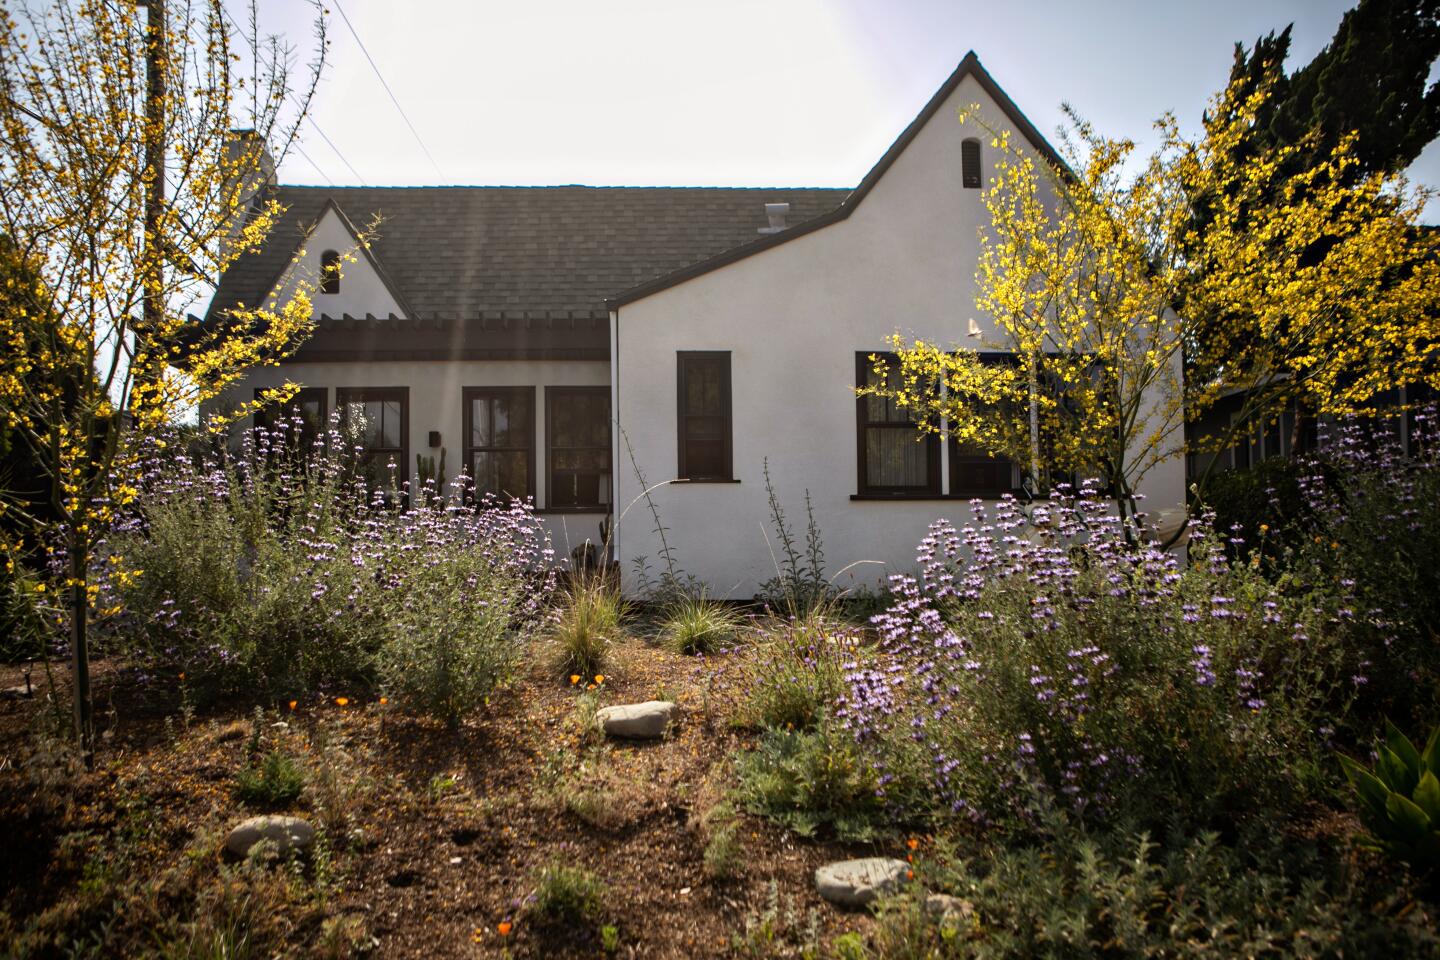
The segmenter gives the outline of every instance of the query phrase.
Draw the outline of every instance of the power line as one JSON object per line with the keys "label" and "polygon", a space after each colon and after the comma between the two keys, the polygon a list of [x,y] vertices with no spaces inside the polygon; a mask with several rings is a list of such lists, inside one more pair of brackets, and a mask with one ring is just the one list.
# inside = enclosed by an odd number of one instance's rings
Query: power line
{"label": "power line", "polygon": [[309,122],[315,131],[331,149],[361,185],[369,185],[357,171],[334,142],[330,139],[320,127],[309,109],[300,103],[293,93],[289,96],[297,107],[301,108],[305,120]]}
{"label": "power line", "polygon": [[333,181],[324,171],[304,150],[296,139],[291,144],[298,153],[319,173],[322,178],[326,180],[327,184],[333,187],[335,185]]}
{"label": "power line", "polygon": [[427,158],[443,181],[444,175],[436,161],[383,76],[345,12],[337,0],[334,0],[334,5],[362,51],[377,77]]}

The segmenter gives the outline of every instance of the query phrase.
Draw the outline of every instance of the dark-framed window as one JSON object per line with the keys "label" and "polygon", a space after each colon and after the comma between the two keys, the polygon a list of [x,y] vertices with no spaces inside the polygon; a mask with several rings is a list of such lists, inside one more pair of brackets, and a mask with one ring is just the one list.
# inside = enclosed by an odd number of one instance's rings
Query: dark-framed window
{"label": "dark-framed window", "polygon": [[954,436],[950,439],[949,462],[949,496],[969,498],[997,499],[1007,493],[1015,493],[1018,488],[1015,462],[1007,457],[990,455],[983,449],[970,445],[962,444]]}
{"label": "dark-framed window", "polygon": [[[857,396],[858,493],[862,496],[885,496],[901,498],[908,496],[935,497],[941,493],[939,436],[932,433],[920,435],[913,411],[898,406],[892,399],[870,395]],[[857,387],[875,386],[879,383],[868,352],[856,354]],[[900,375],[892,355],[878,354],[891,360],[889,380],[891,386],[899,386]]]}
{"label": "dark-framed window", "polygon": [[981,168],[981,141],[976,138],[967,138],[961,142],[961,163],[962,187],[968,189],[978,189],[982,187],[983,178]]}
{"label": "dark-framed window", "polygon": [[403,485],[409,478],[409,387],[363,388],[341,388],[336,390],[336,404],[339,415],[341,434],[345,441],[360,446],[358,467],[373,489],[388,489],[393,483],[389,465],[392,461],[397,465],[393,480],[396,485]]}
{"label": "dark-framed window", "polygon": [[593,387],[550,386],[546,388],[547,486],[547,509],[565,511],[609,511],[612,502],[611,461],[610,395],[609,386]]}
{"label": "dark-framed window", "polygon": [[[288,401],[281,406],[272,405],[256,410],[253,416],[254,426],[272,432],[282,421],[288,432],[298,426],[299,432],[298,440],[290,440],[291,449],[301,456],[307,455],[318,437],[326,431],[328,388],[303,387]],[[255,388],[255,400],[260,400],[267,388]]]}
{"label": "dark-framed window", "polygon": [[324,294],[336,294],[340,293],[341,269],[342,259],[340,253],[334,250],[327,250],[321,253],[321,275],[320,292]]}
{"label": "dark-framed window", "polygon": [[728,481],[733,479],[732,436],[731,356],[729,352],[713,351],[679,351],[677,355],[678,437],[678,478],[699,481]]}
{"label": "dark-framed window", "polygon": [[464,388],[462,392],[464,408],[463,420],[465,464],[474,484],[474,494],[477,498],[489,493],[497,496],[521,499],[535,496],[535,390],[533,386],[513,387]]}

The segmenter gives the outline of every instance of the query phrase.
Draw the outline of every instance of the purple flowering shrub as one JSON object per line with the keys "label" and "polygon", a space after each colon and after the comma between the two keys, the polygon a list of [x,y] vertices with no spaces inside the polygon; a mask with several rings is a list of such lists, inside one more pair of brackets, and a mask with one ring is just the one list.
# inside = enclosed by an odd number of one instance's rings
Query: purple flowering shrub
{"label": "purple flowering shrub", "polygon": [[1354,420],[1322,428],[1321,450],[1300,463],[1299,486],[1311,521],[1301,528],[1300,547],[1287,552],[1284,585],[1294,591],[1327,591],[1339,600],[1334,615],[1358,638],[1352,675],[1362,688],[1361,706],[1369,719],[1383,715],[1433,721],[1440,698],[1440,508],[1440,443],[1436,443],[1436,412],[1432,409],[1414,412],[1409,450],[1403,449],[1397,433],[1383,421]]}
{"label": "purple flowering shrub", "polygon": [[[1189,564],[1122,524],[1092,488],[1075,495],[1063,490],[1026,508],[1009,498],[993,506],[972,502],[973,522],[961,530],[939,520],[919,546],[918,575],[892,577],[897,602],[874,620],[880,636],[874,656],[854,659],[836,717],[874,759],[880,791],[923,777],[940,814],[987,822],[1039,822],[1054,811],[1092,821],[1131,816],[1147,821],[1191,814],[1204,819],[1280,783],[1286,767],[1318,753],[1326,710],[1343,708],[1350,686],[1327,669],[1338,640],[1316,627],[1328,612],[1281,593],[1250,568],[1233,566],[1203,522],[1192,526]],[[901,769],[916,757],[923,757],[923,770]]]}
{"label": "purple flowering shrub", "polygon": [[283,421],[273,430],[247,433],[239,451],[180,452],[174,445],[157,446],[145,460],[137,508],[114,532],[103,554],[123,556],[126,568],[142,572],[131,584],[107,587],[126,611],[114,624],[116,639],[151,672],[183,673],[192,690],[209,695],[303,692],[338,684],[382,685],[404,703],[451,722],[482,699],[502,676],[541,619],[553,581],[550,549],[528,504],[462,504],[437,497],[433,488],[415,492],[407,508],[393,491],[371,489],[337,431],[311,443]]}

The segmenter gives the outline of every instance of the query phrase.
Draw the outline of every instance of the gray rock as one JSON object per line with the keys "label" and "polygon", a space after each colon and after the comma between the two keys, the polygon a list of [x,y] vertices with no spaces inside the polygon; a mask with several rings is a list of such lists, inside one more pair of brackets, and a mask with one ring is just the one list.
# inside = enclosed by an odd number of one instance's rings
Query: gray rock
{"label": "gray rock", "polygon": [[640,739],[653,739],[664,736],[675,717],[676,703],[669,701],[647,701],[642,703],[612,706],[600,709],[596,714],[596,720],[600,729],[609,736]]}
{"label": "gray rock", "polygon": [[863,858],[825,864],[815,870],[815,885],[821,897],[831,902],[848,907],[865,907],[882,893],[893,892],[907,877],[909,866],[905,861],[888,858]]}
{"label": "gray rock", "polygon": [[931,894],[924,900],[924,910],[926,914],[946,920],[953,920],[963,919],[973,914],[973,905],[968,901],[961,898],[945,894]]}
{"label": "gray rock", "polygon": [[230,853],[241,858],[248,856],[252,848],[263,841],[273,842],[277,854],[285,855],[292,851],[302,852],[310,846],[314,838],[314,828],[305,820],[289,816],[257,816],[244,821],[234,827],[227,836],[225,846]]}

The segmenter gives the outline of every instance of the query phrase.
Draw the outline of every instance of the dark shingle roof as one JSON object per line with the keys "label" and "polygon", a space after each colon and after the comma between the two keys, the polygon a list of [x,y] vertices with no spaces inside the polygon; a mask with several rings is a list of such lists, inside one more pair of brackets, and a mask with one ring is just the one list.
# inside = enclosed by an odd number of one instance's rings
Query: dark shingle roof
{"label": "dark shingle roof", "polygon": [[789,225],[799,224],[835,208],[850,190],[815,188],[521,187],[448,187],[348,188],[279,186],[274,193],[287,208],[261,251],[241,257],[225,275],[208,311],[209,316],[237,303],[256,304],[269,292],[308,231],[331,200],[354,225],[362,227],[375,213],[384,217],[371,251],[406,308],[421,316],[472,318],[484,312],[540,312],[603,315],[605,298],[733,248],[762,239],[757,229],[766,225],[764,203],[789,202]]}

